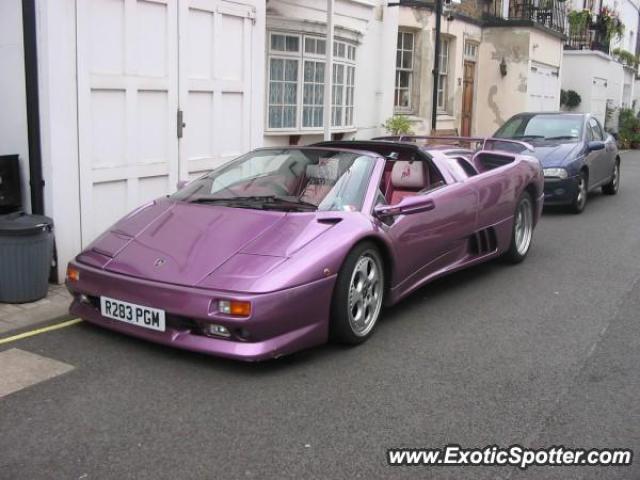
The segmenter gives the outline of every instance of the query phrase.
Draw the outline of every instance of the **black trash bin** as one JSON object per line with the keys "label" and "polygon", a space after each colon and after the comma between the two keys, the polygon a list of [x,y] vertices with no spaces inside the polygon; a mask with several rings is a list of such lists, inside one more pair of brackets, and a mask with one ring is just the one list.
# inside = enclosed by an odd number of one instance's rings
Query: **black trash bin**
{"label": "black trash bin", "polygon": [[52,260],[53,248],[53,221],[45,216],[16,213],[0,216],[0,302],[9,303],[22,303],[34,301],[43,298],[47,295],[49,274]]}

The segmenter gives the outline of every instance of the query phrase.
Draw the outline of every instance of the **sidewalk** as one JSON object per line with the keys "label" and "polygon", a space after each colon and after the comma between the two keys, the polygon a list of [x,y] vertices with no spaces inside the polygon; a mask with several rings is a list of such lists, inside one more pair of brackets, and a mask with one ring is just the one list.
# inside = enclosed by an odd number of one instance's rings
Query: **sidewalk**
{"label": "sidewalk", "polygon": [[35,302],[22,304],[10,304],[0,303],[0,336],[14,330],[21,329],[33,325],[60,317],[68,313],[68,308],[71,302],[71,297],[64,285],[60,285],[50,284],[47,297]]}

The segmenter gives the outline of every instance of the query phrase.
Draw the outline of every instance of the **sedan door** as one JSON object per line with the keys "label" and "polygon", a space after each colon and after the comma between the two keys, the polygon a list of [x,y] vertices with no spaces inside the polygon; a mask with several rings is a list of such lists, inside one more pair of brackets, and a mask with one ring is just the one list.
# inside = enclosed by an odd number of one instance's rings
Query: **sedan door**
{"label": "sedan door", "polygon": [[430,209],[422,212],[397,216],[390,225],[380,225],[386,230],[394,245],[396,253],[396,285],[402,285],[403,289],[459,259],[466,245],[467,238],[475,231],[477,196],[475,189],[465,183],[453,183],[424,194],[431,202]]}
{"label": "sedan door", "polygon": [[[607,179],[611,172],[611,168],[608,164],[608,156],[605,149],[588,151],[585,159],[589,169],[589,189],[600,184]],[[597,141],[604,142],[604,137],[603,132],[598,122],[595,118],[591,117],[588,121],[586,126],[587,144],[592,141]]]}

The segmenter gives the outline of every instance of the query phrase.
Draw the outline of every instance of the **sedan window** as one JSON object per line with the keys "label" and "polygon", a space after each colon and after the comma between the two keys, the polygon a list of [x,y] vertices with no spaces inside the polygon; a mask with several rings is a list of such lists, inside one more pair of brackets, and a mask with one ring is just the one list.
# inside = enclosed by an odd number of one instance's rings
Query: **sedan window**
{"label": "sedan window", "polygon": [[592,138],[595,140],[600,140],[600,141],[604,140],[604,136],[603,135],[602,130],[598,122],[593,118],[592,117],[589,121],[589,126],[592,132]]}

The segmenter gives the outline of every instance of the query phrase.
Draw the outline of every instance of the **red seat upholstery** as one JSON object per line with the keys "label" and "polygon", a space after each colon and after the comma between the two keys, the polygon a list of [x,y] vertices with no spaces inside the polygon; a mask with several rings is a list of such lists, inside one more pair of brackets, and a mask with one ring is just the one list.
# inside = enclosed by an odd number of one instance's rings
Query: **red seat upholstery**
{"label": "red seat upholstery", "polygon": [[427,172],[423,163],[418,161],[408,162],[410,161],[395,161],[391,174],[391,185],[392,191],[390,201],[392,205],[396,204],[406,197],[415,195],[421,190],[425,189],[429,184]]}

